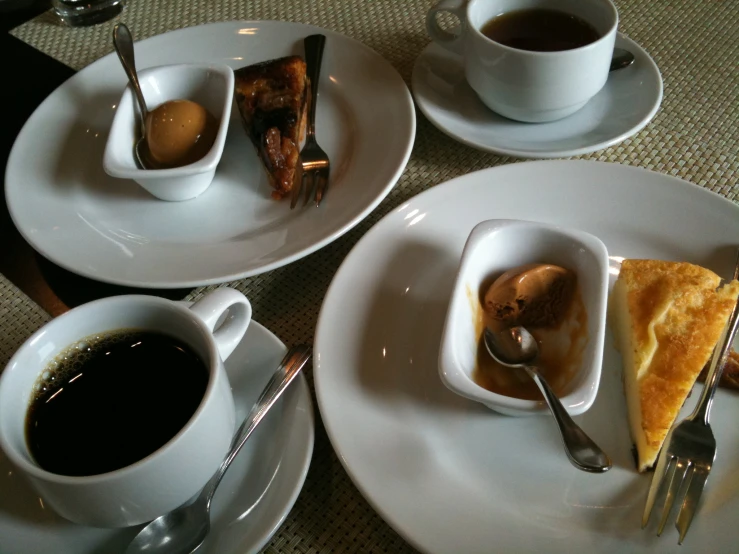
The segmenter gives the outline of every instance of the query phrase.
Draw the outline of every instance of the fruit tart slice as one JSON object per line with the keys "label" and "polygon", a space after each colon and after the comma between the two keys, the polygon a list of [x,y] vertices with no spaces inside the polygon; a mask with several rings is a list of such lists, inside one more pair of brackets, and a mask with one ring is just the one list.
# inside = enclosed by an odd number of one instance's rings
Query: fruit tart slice
{"label": "fruit tart slice", "polygon": [[272,197],[278,199],[289,196],[294,186],[298,186],[302,175],[299,152],[305,136],[307,107],[309,92],[305,61],[298,56],[289,56],[248,66],[235,71],[235,99],[247,133],[255,147],[273,188]]}

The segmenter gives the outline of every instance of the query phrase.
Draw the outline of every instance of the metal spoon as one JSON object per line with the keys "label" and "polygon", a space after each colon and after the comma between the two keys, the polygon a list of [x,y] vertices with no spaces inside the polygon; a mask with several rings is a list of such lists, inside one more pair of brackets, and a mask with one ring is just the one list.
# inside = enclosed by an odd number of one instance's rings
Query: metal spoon
{"label": "metal spoon", "polygon": [[621,69],[627,67],[633,63],[635,59],[634,54],[627,50],[620,48],[614,48],[613,54],[609,70],[609,72]]}
{"label": "metal spoon", "polygon": [[192,503],[184,505],[152,521],[139,532],[127,548],[126,554],[186,554],[194,552],[204,541],[210,530],[210,517],[209,513],[213,496],[225,473],[251,434],[277,400],[311,357],[310,348],[306,346],[296,346],[289,350],[249,414],[236,432],[231,449],[219,468]]}
{"label": "metal spoon", "polygon": [[575,467],[584,471],[601,474],[611,468],[612,464],[609,458],[585,433],[571,418],[555,394],[533,364],[538,356],[539,351],[535,338],[523,327],[517,326],[497,333],[485,328],[484,335],[485,346],[492,357],[501,365],[512,368],[523,368],[536,383],[542,392],[559,428],[566,454]]}
{"label": "metal spoon", "polygon": [[129,29],[124,23],[117,23],[113,29],[113,41],[115,49],[137,99],[140,113],[140,136],[134,146],[134,155],[139,165],[143,169],[152,169],[151,164],[146,163],[147,158],[146,137],[146,124],[148,117],[148,110],[138,79],[135,63],[133,39]]}

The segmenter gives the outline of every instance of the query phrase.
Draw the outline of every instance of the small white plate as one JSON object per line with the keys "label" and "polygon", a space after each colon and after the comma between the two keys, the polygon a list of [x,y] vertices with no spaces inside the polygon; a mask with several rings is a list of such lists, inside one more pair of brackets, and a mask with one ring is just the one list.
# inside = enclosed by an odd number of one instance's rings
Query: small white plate
{"label": "small white plate", "polygon": [[394,67],[364,44],[334,32],[296,23],[269,21],[215,23],[178,30],[135,43],[138,68],[181,63],[217,63],[236,68],[286,55],[303,54],[303,38],[318,32],[327,36],[317,102],[316,138],[332,160],[329,191],[321,206],[290,210],[289,202],[270,199],[271,188],[235,107],[232,112],[226,145],[214,179],[208,190],[193,200],[175,203],[158,201],[134,182],[106,176],[102,163],[105,144],[115,111],[127,80],[115,53],[90,64],[55,90],[31,116],[17,138],[8,160],[5,184],[8,209],[19,232],[38,252],[63,268],[100,281],[129,286],[164,288],[190,287],[233,280],[269,271],[304,257],[341,236],[367,216],[393,188],[408,161],[415,136],[415,112],[410,92]]}
{"label": "small white plate", "polygon": [[518,122],[503,117],[491,111],[482,103],[466,81],[461,58],[434,43],[429,44],[418,57],[412,75],[412,89],[417,106],[436,127],[451,137],[471,147],[504,155],[525,158],[551,158],[581,155],[614,145],[637,133],[654,117],[661,103],[663,90],[662,79],[658,68],[647,52],[631,39],[619,34],[615,46],[631,51],[636,59],[630,67],[610,73],[605,87],[580,110],[571,116],[555,122],[535,124]]}
{"label": "small white plate", "polygon": [[[575,469],[565,455],[554,422],[548,417],[507,417],[449,391],[438,378],[437,361],[445,316],[464,243],[477,222],[501,217],[523,219],[580,229],[601,238],[611,256],[683,260],[703,265],[728,278],[732,273],[739,233],[739,206],[723,197],[676,178],[619,164],[579,161],[546,161],[509,164],[465,175],[413,197],[373,226],[349,253],[333,279],[320,311],[315,342],[314,382],[323,422],[339,459],[361,492],[388,523],[421,551],[440,554],[527,553],[567,554],[719,553],[736,551],[739,504],[739,400],[735,393],[719,389],[713,405],[712,426],[720,448],[700,506],[684,545],[679,547],[673,523],[657,538],[655,516],[646,531],[641,529],[641,517],[652,474],[637,474],[632,456],[620,362],[610,331],[606,332],[600,389],[592,408],[574,419],[611,457],[614,467],[605,474],[589,474]],[[614,283],[619,264],[612,264],[610,283]],[[699,395],[695,391],[685,407],[691,409]]]}
{"label": "small white plate", "polygon": [[[312,454],[314,439],[314,422],[311,398],[305,377],[301,374],[275,405],[252,435],[225,476],[214,498],[211,516],[212,531],[201,551],[222,554],[241,554],[260,550],[284,521],[296,500],[306,477]],[[48,553],[61,554],[121,553],[142,526],[111,530],[86,527],[68,522],[47,509],[22,476],[15,471],[0,451],[0,551],[4,554]],[[234,395],[237,422],[243,420],[286,352],[286,347],[277,337],[258,323],[252,321],[243,340],[225,363]]]}

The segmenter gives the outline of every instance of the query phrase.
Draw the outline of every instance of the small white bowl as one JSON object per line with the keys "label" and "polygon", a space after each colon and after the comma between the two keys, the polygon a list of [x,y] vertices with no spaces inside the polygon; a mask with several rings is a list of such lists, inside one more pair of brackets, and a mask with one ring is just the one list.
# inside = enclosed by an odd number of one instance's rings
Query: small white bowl
{"label": "small white bowl", "polygon": [[197,102],[213,115],[219,124],[215,141],[210,151],[201,159],[189,165],[168,169],[146,170],[138,168],[133,149],[139,137],[139,116],[134,94],[129,83],[124,91],[112,123],[104,154],[103,165],[105,172],[114,177],[134,180],[154,196],[165,201],[180,201],[194,198],[206,190],[212,181],[223,151],[230,117],[234,85],[233,69],[225,65],[207,64],[180,64],[148,68],[139,72],[139,80],[147,106],[151,110],[168,100],[185,99]]}
{"label": "small white bowl", "polygon": [[459,395],[479,402],[496,411],[509,415],[549,414],[545,401],[524,400],[494,393],[476,384],[472,378],[479,338],[474,327],[478,314],[474,309],[483,309],[476,301],[481,287],[486,280],[514,267],[532,263],[549,263],[559,265],[576,272],[584,306],[587,312],[587,342],[582,359],[582,366],[570,382],[561,401],[571,415],[581,414],[590,408],[596,397],[600,379],[605,332],[608,285],[608,255],[605,245],[597,238],[585,232],[534,222],[498,219],[481,222],[475,227],[468,238],[462,256],[443,330],[439,361],[440,378],[448,388]]}

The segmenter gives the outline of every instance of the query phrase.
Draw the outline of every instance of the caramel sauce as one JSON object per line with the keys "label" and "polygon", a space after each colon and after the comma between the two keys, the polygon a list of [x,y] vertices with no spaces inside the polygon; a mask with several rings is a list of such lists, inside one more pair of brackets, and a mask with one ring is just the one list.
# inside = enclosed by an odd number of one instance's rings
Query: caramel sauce
{"label": "caramel sauce", "polygon": [[[588,340],[587,325],[587,314],[578,285],[564,317],[558,326],[546,328],[526,327],[538,342],[540,353],[536,363],[542,375],[560,398],[568,392],[568,385],[579,370],[582,364],[582,357]],[[472,373],[472,378],[475,383],[488,390],[505,396],[529,400],[542,400],[543,396],[535,383],[523,369],[506,368],[495,362],[487,351],[484,343],[483,331],[487,325],[493,332],[505,329],[503,324],[489,316],[483,308],[483,299],[491,281],[485,282],[475,303],[468,289],[468,294],[475,316],[475,332],[478,339],[475,368]]]}

